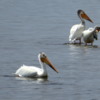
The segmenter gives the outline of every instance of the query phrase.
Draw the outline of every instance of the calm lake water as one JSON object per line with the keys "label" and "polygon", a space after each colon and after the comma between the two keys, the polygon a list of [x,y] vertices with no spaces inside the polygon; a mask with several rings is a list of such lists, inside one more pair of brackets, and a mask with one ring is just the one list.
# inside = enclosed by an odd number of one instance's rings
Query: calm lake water
{"label": "calm lake water", "polygon": [[[100,0],[43,0],[0,0],[0,100],[100,100],[100,38],[94,42],[94,47],[88,46],[73,45],[65,44],[69,42],[68,41],[69,32],[72,25],[81,22],[77,16],[76,11],[79,9],[83,9],[95,23],[93,24],[87,21],[86,23],[87,27],[92,27],[96,25],[100,25]],[[58,74],[48,67],[47,68],[49,76],[48,79],[39,79],[19,78],[13,77],[13,73],[23,64],[40,66],[37,57],[38,53],[42,51],[46,53],[53,64],[59,71]]]}

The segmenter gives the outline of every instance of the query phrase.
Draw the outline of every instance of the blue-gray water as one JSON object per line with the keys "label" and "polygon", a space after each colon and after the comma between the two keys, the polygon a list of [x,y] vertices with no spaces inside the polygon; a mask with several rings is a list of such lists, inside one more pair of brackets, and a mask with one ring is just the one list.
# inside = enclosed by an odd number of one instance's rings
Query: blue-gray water
{"label": "blue-gray water", "polygon": [[[94,25],[86,21],[87,28],[96,25],[100,25],[100,1],[98,0],[42,0],[0,0],[0,100],[100,100],[100,38],[94,42],[95,47],[87,46],[69,45],[64,43],[67,43],[69,34],[70,28],[73,24],[80,23],[80,21],[75,12],[79,9],[83,9],[94,22]],[[14,73],[20,66],[24,64],[29,65],[34,65],[39,66],[38,59],[37,57],[38,53],[43,51],[46,53],[53,64],[59,71],[58,74],[48,67],[47,68],[49,76],[47,80],[39,79],[25,79],[12,77],[12,73]]]}

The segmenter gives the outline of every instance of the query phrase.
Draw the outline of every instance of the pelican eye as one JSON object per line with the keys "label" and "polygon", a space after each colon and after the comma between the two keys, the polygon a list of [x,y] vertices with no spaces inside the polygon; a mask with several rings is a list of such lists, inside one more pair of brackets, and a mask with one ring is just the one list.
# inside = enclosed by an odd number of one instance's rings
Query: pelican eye
{"label": "pelican eye", "polygon": [[42,57],[45,58],[47,57],[43,54]]}
{"label": "pelican eye", "polygon": [[41,57],[41,61],[44,62],[45,62],[46,55],[45,57],[44,53]]}

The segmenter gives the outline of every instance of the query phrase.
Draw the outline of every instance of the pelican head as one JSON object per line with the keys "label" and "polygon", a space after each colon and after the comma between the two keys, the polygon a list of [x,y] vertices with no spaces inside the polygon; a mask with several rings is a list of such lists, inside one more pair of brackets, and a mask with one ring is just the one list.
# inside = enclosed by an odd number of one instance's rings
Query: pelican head
{"label": "pelican head", "polygon": [[51,67],[52,69],[58,73],[57,69],[55,68],[49,60],[45,53],[43,52],[42,51],[39,55],[39,57],[42,63],[44,63]]}
{"label": "pelican head", "polygon": [[79,17],[89,21],[93,23],[93,22],[83,10],[78,10],[77,12]]}
{"label": "pelican head", "polygon": [[95,27],[94,30],[93,35],[96,40],[98,39],[97,34],[100,30],[100,27]]}
{"label": "pelican head", "polygon": [[100,27],[96,26],[95,28],[95,32],[98,33],[100,31]]}

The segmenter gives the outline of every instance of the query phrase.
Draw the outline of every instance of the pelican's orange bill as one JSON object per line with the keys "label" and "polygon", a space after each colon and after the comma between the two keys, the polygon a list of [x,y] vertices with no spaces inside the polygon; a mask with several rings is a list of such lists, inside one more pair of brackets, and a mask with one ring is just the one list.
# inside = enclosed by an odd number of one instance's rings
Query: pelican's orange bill
{"label": "pelican's orange bill", "polygon": [[58,73],[58,71],[52,64],[47,57],[45,58],[41,58],[42,62],[43,62],[50,66],[52,69]]}
{"label": "pelican's orange bill", "polygon": [[84,14],[81,14],[81,17],[93,23],[93,22],[88,16],[86,13],[82,13]]}

